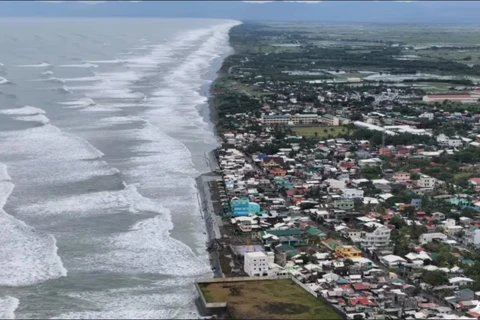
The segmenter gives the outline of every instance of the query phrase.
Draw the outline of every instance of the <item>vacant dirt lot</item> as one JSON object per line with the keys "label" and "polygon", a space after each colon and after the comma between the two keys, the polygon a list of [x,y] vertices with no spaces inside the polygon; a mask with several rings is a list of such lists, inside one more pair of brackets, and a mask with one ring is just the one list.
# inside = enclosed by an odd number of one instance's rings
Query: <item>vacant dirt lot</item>
{"label": "vacant dirt lot", "polygon": [[200,287],[207,302],[227,302],[228,307],[231,314],[234,319],[333,319],[342,319],[330,307],[314,297],[297,285],[291,280],[262,280],[257,281],[233,282],[222,283],[200,284]]}

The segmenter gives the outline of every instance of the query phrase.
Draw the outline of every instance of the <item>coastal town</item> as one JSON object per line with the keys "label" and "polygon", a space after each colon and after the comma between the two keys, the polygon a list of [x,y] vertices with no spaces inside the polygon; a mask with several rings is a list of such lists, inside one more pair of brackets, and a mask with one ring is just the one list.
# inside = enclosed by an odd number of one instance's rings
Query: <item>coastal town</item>
{"label": "coastal town", "polygon": [[424,51],[400,40],[369,40],[376,44],[361,47],[362,39],[347,39],[340,45],[353,47],[348,41],[358,45],[342,54],[356,55],[367,47],[375,61],[362,64],[354,59],[316,58],[316,52],[335,54],[338,48],[319,45],[312,33],[275,26],[262,26],[243,24],[232,29],[230,36],[235,53],[226,60],[212,89],[212,102],[215,107],[219,144],[212,166],[215,172],[204,177],[208,202],[204,207],[210,240],[207,244],[216,278],[290,278],[343,319],[479,319],[480,313],[480,77],[479,64],[468,66],[458,61],[445,61],[440,75],[434,76],[435,61],[420,58]]}

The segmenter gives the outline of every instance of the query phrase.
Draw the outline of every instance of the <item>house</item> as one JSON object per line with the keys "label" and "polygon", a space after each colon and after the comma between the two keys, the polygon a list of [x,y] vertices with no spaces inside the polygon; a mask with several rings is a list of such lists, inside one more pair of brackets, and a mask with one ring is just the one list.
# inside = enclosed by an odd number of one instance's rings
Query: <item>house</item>
{"label": "house", "polygon": [[431,242],[435,240],[439,240],[443,241],[444,240],[448,240],[448,236],[442,233],[424,233],[419,237],[419,241],[421,245],[426,244]]}
{"label": "house", "polygon": [[455,285],[459,287],[464,287],[469,285],[473,283],[474,281],[475,280],[465,277],[454,277],[449,279],[449,283],[452,285]]}
{"label": "house", "polygon": [[480,178],[470,178],[468,181],[468,183],[472,186],[476,187],[480,186]]}
{"label": "house", "polygon": [[398,172],[396,173],[395,173],[392,179],[395,181],[400,182],[406,182],[410,180],[410,173],[404,172]]}
{"label": "house", "polygon": [[360,189],[343,189],[342,191],[344,199],[363,199],[364,195],[364,191]]}
{"label": "house", "polygon": [[260,205],[254,202],[250,202],[248,198],[246,197],[241,197],[239,198],[235,197],[230,201],[230,205],[232,212],[232,217],[248,216],[250,213],[259,214],[260,214],[261,210],[260,209]]}
{"label": "house", "polygon": [[335,256],[343,258],[358,258],[362,256],[362,251],[353,246],[347,245],[337,245],[335,248]]}
{"label": "house", "polygon": [[376,158],[372,158],[370,159],[364,159],[358,160],[358,165],[360,168],[364,168],[370,166],[378,166],[382,163],[381,159]]}
{"label": "house", "polygon": [[407,262],[404,258],[391,254],[392,255],[381,256],[379,259],[380,262],[384,265],[388,267],[395,267],[399,265],[397,264],[403,264]]}
{"label": "house", "polygon": [[271,176],[275,176],[284,177],[286,175],[287,171],[282,168],[278,167],[274,167],[269,170],[269,175]]}

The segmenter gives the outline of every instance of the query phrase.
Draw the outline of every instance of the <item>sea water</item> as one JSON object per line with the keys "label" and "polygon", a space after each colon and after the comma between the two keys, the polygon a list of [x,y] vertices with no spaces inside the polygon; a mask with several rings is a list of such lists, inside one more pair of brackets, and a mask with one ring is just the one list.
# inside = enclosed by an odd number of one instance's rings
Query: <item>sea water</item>
{"label": "sea water", "polygon": [[231,51],[228,42],[228,30],[240,22],[224,20],[174,19],[19,19],[0,21],[0,120],[0,318],[196,318],[194,279],[212,276],[205,247],[205,229],[197,199],[195,177],[209,170],[204,157],[205,153],[215,147],[216,141],[209,118],[206,92],[222,61]]}

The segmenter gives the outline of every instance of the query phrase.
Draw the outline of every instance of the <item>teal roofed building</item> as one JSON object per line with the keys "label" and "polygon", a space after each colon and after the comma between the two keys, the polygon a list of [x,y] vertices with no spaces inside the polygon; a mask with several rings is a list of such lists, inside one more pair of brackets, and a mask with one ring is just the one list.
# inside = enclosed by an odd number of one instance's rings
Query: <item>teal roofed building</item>
{"label": "teal roofed building", "polygon": [[261,214],[261,212],[260,205],[256,203],[252,202],[250,202],[248,198],[244,197],[240,197],[242,198],[235,198],[231,200],[230,204],[232,212],[232,217],[248,216],[250,213],[257,214]]}

